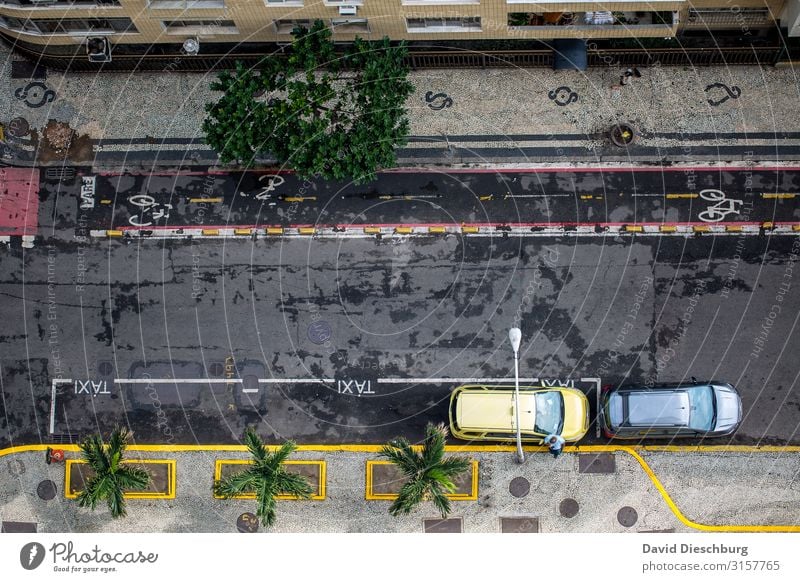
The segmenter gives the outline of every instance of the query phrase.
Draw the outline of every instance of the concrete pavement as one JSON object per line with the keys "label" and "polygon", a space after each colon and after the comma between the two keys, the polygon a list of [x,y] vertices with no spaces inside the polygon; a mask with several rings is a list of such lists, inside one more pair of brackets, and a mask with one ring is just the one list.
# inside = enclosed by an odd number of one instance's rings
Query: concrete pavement
{"label": "concrete pavement", "polygon": [[[518,533],[591,532],[800,531],[799,451],[795,448],[757,450],[653,451],[622,449],[608,454],[583,447],[578,455],[572,447],[559,459],[531,449],[524,465],[515,464],[512,446],[500,451],[451,447],[449,452],[478,461],[477,500],[454,501],[451,518],[460,519],[462,532],[500,532],[506,518],[528,518],[523,522],[506,522],[506,528]],[[128,500],[128,517],[112,521],[103,505],[94,512],[78,508],[74,500],[64,499],[64,464],[45,465],[43,451],[21,452],[0,450],[1,462],[9,469],[0,473],[0,521],[34,523],[40,532],[234,532],[240,514],[255,511],[254,500],[215,500],[211,494],[215,459],[247,459],[242,447],[150,447],[158,450],[130,450],[128,459],[177,459],[175,498],[167,500]],[[440,518],[430,503],[425,503],[409,516],[394,518],[388,514],[389,501],[365,500],[365,462],[375,458],[375,447],[365,446],[339,451],[310,446],[292,455],[295,460],[324,460],[326,467],[325,500],[315,501],[279,501],[274,532],[423,532],[425,519]],[[56,485],[56,498],[44,501],[36,493],[38,485],[48,479]],[[603,454],[607,472],[587,472],[587,459]]]}
{"label": "concrete pavement", "polygon": [[[559,162],[615,160],[686,162],[702,160],[795,160],[800,158],[800,122],[797,117],[798,83],[792,68],[718,66],[700,68],[655,66],[641,69],[642,78],[630,78],[625,87],[618,84],[625,70],[613,67],[595,68],[585,72],[555,72],[548,69],[416,71],[410,75],[416,91],[408,100],[412,133],[408,145],[399,151],[400,165],[427,164],[452,165],[481,163],[554,161]],[[99,168],[149,169],[158,166],[214,165],[217,156],[203,143],[200,131],[204,104],[215,97],[209,89],[211,75],[166,72],[126,74],[66,74],[50,70],[44,78],[11,78],[11,60],[18,58],[0,46],[0,90],[10,97],[0,102],[0,123],[31,129],[7,139],[3,153],[5,163],[31,163],[35,158],[42,165],[90,165]],[[627,121],[635,126],[642,137],[626,150],[610,145],[606,134],[611,125]],[[43,138],[49,123],[51,136],[68,127],[76,132],[68,149]]]}

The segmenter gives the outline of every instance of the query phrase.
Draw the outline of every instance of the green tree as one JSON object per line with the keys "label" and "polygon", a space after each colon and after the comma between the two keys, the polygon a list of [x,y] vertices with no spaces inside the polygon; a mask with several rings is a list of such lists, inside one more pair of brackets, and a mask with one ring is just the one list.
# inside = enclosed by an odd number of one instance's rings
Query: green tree
{"label": "green tree", "polygon": [[456,457],[445,458],[444,453],[448,432],[443,424],[435,425],[429,423],[426,428],[425,438],[421,447],[414,447],[404,438],[400,437],[392,440],[380,450],[379,456],[388,460],[398,467],[407,480],[400,489],[397,499],[390,505],[389,512],[394,516],[409,513],[424,500],[432,501],[443,517],[447,516],[451,510],[450,502],[446,495],[455,491],[454,479],[470,468],[470,461]]}
{"label": "green tree", "polygon": [[248,167],[260,153],[270,153],[282,164],[290,166],[302,177],[320,176],[326,179],[352,179],[360,183],[373,179],[377,170],[396,165],[395,148],[406,143],[409,127],[405,102],[413,90],[404,61],[407,49],[404,43],[393,46],[387,38],[376,42],[368,42],[359,38],[342,54],[335,53],[331,30],[318,19],[310,30],[302,27],[293,30],[294,38],[288,58],[267,56],[257,68],[249,69],[238,63],[235,72],[223,72],[211,86],[212,90],[223,92],[218,102],[206,104],[207,116],[202,125],[208,143],[224,163],[237,162]]}
{"label": "green tree", "polygon": [[257,506],[257,515],[264,526],[272,526],[275,520],[276,495],[287,494],[306,500],[311,496],[312,488],[303,476],[287,472],[282,464],[297,447],[293,441],[287,441],[274,453],[269,452],[261,439],[252,428],[248,428],[245,433],[245,444],[254,462],[245,470],[232,475],[215,483],[213,489],[215,495],[228,499],[242,494],[255,493]]}
{"label": "green tree", "polygon": [[77,499],[79,506],[94,509],[99,502],[106,500],[112,516],[116,518],[126,515],[125,491],[146,489],[150,483],[150,475],[143,469],[123,464],[123,456],[130,435],[126,429],[115,428],[110,435],[108,444],[104,443],[101,435],[94,435],[86,438],[79,446],[81,455],[93,472],[84,489],[78,493]]}

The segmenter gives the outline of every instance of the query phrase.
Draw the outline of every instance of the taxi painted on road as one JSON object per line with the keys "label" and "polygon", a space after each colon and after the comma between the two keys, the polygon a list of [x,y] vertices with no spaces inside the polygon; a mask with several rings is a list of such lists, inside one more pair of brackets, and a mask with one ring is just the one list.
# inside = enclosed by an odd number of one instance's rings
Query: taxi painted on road
{"label": "taxi painted on road", "polygon": [[[514,386],[498,385],[464,385],[455,389],[451,395],[449,413],[451,434],[457,438],[467,440],[513,441],[516,437]],[[589,429],[589,403],[585,395],[578,390],[566,387],[543,387],[521,386],[519,395],[521,436],[523,441],[540,443],[547,434],[560,434],[568,442],[579,441]]]}

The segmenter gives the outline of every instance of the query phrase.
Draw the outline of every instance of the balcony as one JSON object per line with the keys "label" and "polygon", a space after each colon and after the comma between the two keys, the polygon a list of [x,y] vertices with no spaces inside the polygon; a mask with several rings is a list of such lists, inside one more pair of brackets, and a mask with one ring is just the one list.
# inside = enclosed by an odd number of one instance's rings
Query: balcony
{"label": "balcony", "polygon": [[539,37],[558,38],[568,38],[646,36],[673,36],[677,25],[678,12],[666,11],[649,12],[633,11],[598,11],[594,12],[549,12],[541,13],[521,12],[508,14],[508,26],[510,31],[536,31]]}

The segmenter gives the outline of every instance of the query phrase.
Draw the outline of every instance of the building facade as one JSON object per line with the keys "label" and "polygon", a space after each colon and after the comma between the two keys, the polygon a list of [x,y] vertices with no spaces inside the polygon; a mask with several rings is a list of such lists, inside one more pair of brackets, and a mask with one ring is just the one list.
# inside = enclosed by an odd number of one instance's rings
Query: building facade
{"label": "building facade", "polygon": [[200,43],[282,43],[290,41],[292,29],[299,24],[309,25],[315,19],[321,19],[332,29],[334,41],[348,42],[357,36],[367,39],[379,39],[386,36],[394,40],[441,42],[456,40],[555,39],[669,38],[687,30],[739,30],[743,35],[782,24],[791,33],[800,35],[800,0],[671,0],[582,2],[505,0],[0,0],[0,30],[8,38],[34,44],[51,46],[85,44],[88,37],[105,37],[111,45],[176,44],[193,38]]}

